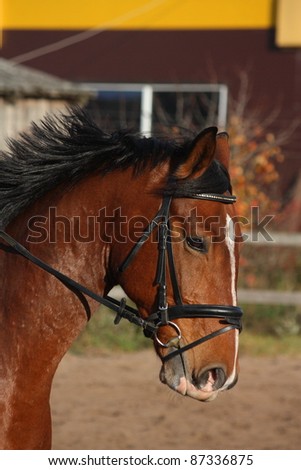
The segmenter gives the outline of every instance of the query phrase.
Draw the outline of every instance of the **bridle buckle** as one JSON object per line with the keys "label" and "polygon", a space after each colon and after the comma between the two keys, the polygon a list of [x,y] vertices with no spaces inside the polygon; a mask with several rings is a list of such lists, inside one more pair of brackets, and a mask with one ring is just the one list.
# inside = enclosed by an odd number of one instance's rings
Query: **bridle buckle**
{"label": "bridle buckle", "polygon": [[158,310],[160,313],[160,325],[163,326],[168,324],[169,323],[168,310],[168,304],[166,303],[162,306],[158,305]]}

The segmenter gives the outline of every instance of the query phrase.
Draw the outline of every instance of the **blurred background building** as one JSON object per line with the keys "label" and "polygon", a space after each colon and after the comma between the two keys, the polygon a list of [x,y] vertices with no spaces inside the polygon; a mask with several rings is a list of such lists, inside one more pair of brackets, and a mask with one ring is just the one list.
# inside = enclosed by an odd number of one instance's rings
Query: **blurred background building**
{"label": "blurred background building", "polygon": [[[281,174],[278,196],[282,198],[284,205],[293,204],[292,230],[301,230],[300,213],[294,209],[299,204],[301,131],[301,2],[296,0],[216,0],[210,3],[204,0],[92,0],[52,0],[46,3],[35,0],[2,0],[0,19],[2,27],[0,55],[3,59],[0,64],[0,105],[1,127],[9,131],[11,127],[6,113],[12,101],[20,108],[20,99],[15,96],[35,100],[35,108],[39,99],[42,111],[64,101],[77,101],[75,88],[80,96],[83,89],[92,95],[86,106],[104,127],[127,127],[147,133],[156,131],[164,126],[172,130],[175,125],[193,129],[216,123],[222,131],[234,123],[243,125],[251,120],[252,133],[247,126],[244,130],[244,138],[257,144],[256,133],[264,135],[264,144],[273,141],[273,145],[280,145],[286,163],[279,166]],[[13,92],[17,79],[31,84],[32,92]],[[40,90],[33,86],[33,77],[40,71]],[[9,87],[4,82],[6,72],[14,70]],[[25,77],[23,66],[35,69]],[[42,72],[59,78],[49,80]],[[27,111],[28,120],[36,115]],[[229,122],[231,112],[237,120]]]}
{"label": "blurred background building", "polygon": [[60,79],[51,75],[20,65],[14,65],[8,60],[0,58],[0,149],[4,146],[6,137],[15,137],[21,132],[27,129],[30,122],[39,120],[47,114],[53,111],[65,110],[66,106],[81,102],[85,100],[86,94],[79,86],[68,81]]}

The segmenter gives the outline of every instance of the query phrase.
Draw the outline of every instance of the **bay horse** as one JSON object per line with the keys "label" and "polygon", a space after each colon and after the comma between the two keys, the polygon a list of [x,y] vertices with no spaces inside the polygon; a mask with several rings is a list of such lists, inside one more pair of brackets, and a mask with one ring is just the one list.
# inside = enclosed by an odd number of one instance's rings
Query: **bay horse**
{"label": "bay horse", "polygon": [[[141,326],[147,336],[152,338],[156,352],[162,361],[160,380],[176,392],[203,401],[213,400],[219,392],[235,385],[238,375],[238,339],[242,312],[237,305],[236,292],[239,252],[237,240],[240,235],[235,216],[234,202],[228,170],[229,162],[229,147],[227,133],[218,134],[215,127],[207,128],[194,138],[180,143],[136,136],[126,131],[103,132],[85,112],[77,108],[55,117],[47,117],[38,125],[33,123],[31,131],[10,142],[8,150],[0,154],[0,283],[0,345],[1,349],[0,376],[0,441],[2,449],[46,449],[51,447],[51,415],[49,401],[53,377],[61,360],[100,302],[116,312],[116,323],[125,318]],[[120,285],[136,305],[136,310],[107,296],[114,285]]]}

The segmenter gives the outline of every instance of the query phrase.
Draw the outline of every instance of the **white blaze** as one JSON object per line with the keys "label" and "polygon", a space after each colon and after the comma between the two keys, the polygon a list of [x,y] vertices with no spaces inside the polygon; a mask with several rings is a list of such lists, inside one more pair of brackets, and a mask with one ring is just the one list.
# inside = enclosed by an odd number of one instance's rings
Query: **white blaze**
{"label": "white blaze", "polygon": [[[229,251],[230,261],[231,281],[231,285],[232,303],[235,307],[237,304],[236,286],[235,282],[236,270],[235,247],[235,227],[231,218],[227,213],[226,220],[226,235],[225,239],[226,245]],[[235,331],[235,351],[234,364],[232,372],[224,385],[221,389],[222,390],[226,389],[233,381],[236,375],[236,364],[238,352],[239,337],[239,333],[237,329]]]}
{"label": "white blaze", "polygon": [[236,270],[235,247],[235,229],[234,224],[230,216],[227,213],[226,220],[226,235],[225,240],[227,247],[229,251],[230,260],[231,280],[231,285],[232,303],[235,307],[237,304],[236,288],[235,281]]}

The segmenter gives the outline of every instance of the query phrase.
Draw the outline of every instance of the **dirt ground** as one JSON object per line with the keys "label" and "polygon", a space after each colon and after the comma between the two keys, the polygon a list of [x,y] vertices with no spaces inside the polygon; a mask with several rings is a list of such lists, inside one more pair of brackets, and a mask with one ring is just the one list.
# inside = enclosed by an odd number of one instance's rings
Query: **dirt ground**
{"label": "dirt ground", "polygon": [[301,449],[301,357],[242,357],[239,382],[234,389],[221,393],[215,401],[206,404],[178,395],[159,382],[158,376],[160,365],[152,349],[136,353],[105,353],[96,357],[67,355],[62,362],[56,375],[52,395],[53,437],[53,449],[196,449]]}

